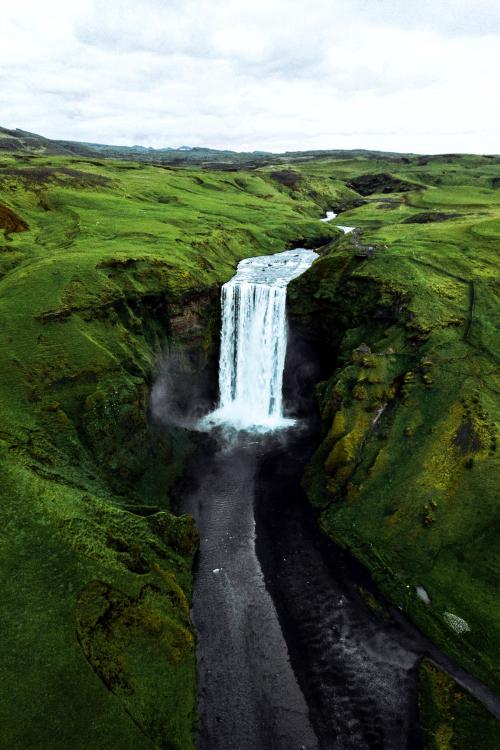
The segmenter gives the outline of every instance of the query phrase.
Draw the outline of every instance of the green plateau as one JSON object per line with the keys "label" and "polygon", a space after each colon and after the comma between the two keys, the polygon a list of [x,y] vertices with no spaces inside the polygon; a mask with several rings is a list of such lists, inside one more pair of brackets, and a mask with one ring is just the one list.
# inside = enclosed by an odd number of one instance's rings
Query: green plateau
{"label": "green plateau", "polygon": [[[252,155],[251,164],[226,152],[214,166],[213,154],[173,165],[165,159],[100,152],[63,153],[48,142],[27,143],[3,129],[0,156],[0,404],[1,557],[4,665],[0,690],[1,745],[10,749],[193,748],[196,725],[195,633],[189,619],[193,560],[198,544],[193,519],[171,514],[170,493],[191,452],[190,433],[179,427],[160,428],[149,418],[148,401],[161,352],[181,350],[194,371],[213,363],[219,334],[218,293],[240,259],[302,245],[321,249],[317,262],[289,287],[289,317],[318,346],[327,376],[316,388],[322,423],[322,439],[302,481],[324,531],[369,568],[382,593],[459,664],[497,691],[500,686],[498,451],[499,383],[497,250],[500,237],[500,158],[472,156],[431,157],[355,154]],[[465,721],[463,707],[470,698],[425,662],[421,673],[421,713],[425,748],[465,748],[472,731],[493,749],[493,719],[478,706]],[[330,208],[342,214],[332,223],[318,220]],[[357,227],[345,236],[335,223]]]}

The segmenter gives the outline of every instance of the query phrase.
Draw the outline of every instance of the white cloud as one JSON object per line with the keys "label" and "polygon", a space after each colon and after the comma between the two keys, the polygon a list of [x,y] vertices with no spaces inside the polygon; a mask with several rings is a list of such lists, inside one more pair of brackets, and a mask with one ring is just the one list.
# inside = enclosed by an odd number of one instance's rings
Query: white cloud
{"label": "white cloud", "polygon": [[425,152],[455,151],[500,152],[500,101],[497,78],[500,62],[500,9],[497,2],[478,0],[473,5],[454,0],[407,2],[392,0],[309,0],[217,0],[109,0],[105,2],[48,0],[42,5],[31,0],[19,0],[2,8],[2,46],[0,50],[0,124],[34,131],[52,137],[127,144],[139,142],[153,146],[190,144],[243,149],[364,148]]}

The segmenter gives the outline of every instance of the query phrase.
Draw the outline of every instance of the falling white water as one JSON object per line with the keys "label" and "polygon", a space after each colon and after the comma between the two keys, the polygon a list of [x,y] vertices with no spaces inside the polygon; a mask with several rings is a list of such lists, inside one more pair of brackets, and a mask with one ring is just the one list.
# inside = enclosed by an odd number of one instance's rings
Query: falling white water
{"label": "falling white water", "polygon": [[336,218],[337,216],[336,212],[331,211],[327,211],[325,217],[320,219],[320,221],[325,222],[329,222]]}
{"label": "falling white water", "polygon": [[288,426],[294,421],[285,418],[283,412],[282,385],[287,343],[286,288],[290,281],[305,272],[318,256],[314,251],[299,248],[274,255],[247,259],[240,262],[235,276],[222,287],[221,299],[222,315],[221,349],[219,367],[220,404],[217,410],[204,419],[204,425],[228,424],[239,429],[267,430]]}

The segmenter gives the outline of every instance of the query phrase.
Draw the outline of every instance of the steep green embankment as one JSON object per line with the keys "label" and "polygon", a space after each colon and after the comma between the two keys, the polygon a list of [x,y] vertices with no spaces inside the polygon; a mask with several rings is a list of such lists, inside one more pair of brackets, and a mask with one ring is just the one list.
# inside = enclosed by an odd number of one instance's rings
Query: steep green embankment
{"label": "steep green embankment", "polygon": [[323,178],[328,173],[356,188],[366,202],[341,214],[338,223],[362,228],[362,232],[341,237],[304,276],[292,283],[289,294],[292,314],[317,340],[330,364],[331,378],[317,386],[323,424],[323,440],[303,480],[309,496],[319,513],[323,529],[369,567],[383,592],[459,663],[497,690],[500,686],[500,576],[497,436],[500,386],[498,334],[499,287],[496,262],[500,237],[499,160],[477,157],[443,157],[428,159],[404,159],[397,163],[310,163],[299,170]]}
{"label": "steep green embankment", "polygon": [[425,750],[499,750],[499,722],[479,703],[460,687],[447,675],[427,660],[423,660],[420,671],[419,710],[422,738]]}
{"label": "steep green embankment", "polygon": [[0,158],[0,408],[1,566],[3,667],[0,691],[1,746],[11,750],[151,748],[191,748],[195,705],[194,637],[189,620],[192,556],[196,548],[196,532],[190,519],[176,519],[168,513],[168,489],[181,469],[189,447],[181,431],[155,435],[147,423],[148,388],[154,375],[156,356],[168,342],[184,348],[201,362],[209,356],[218,284],[229,277],[240,257],[281,250],[295,238],[326,239],[334,232],[316,220],[319,209],[309,198],[294,199],[278,190],[271,177],[241,173],[215,174],[55,157],[32,157],[20,154]]}

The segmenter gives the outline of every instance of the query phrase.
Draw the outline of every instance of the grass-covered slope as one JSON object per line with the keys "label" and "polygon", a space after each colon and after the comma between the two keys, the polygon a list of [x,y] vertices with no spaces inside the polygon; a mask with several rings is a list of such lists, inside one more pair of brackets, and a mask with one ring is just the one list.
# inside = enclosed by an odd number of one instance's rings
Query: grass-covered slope
{"label": "grass-covered slope", "polygon": [[424,658],[420,667],[419,714],[423,744],[425,750],[486,750],[499,750],[499,723],[485,708],[467,693],[447,675],[430,662]]}
{"label": "grass-covered slope", "polygon": [[353,551],[372,571],[384,592],[457,661],[495,688],[500,687],[500,561],[498,539],[500,529],[498,428],[500,383],[498,333],[498,254],[500,231],[499,159],[480,157],[434,157],[375,162],[312,162],[297,169],[316,180],[340,180],[352,190],[362,185],[364,194],[344,201],[339,224],[360,227],[363,231],[341,237],[306,274],[290,287],[291,312],[311,331],[316,333],[332,377],[318,387],[324,431],[323,441],[306,474],[305,485],[326,532]]}
{"label": "grass-covered slope", "polygon": [[196,354],[198,362],[211,351],[212,292],[232,274],[236,262],[244,256],[281,250],[295,238],[306,237],[318,242],[334,232],[317,221],[319,209],[308,197],[295,200],[282,192],[270,177],[243,173],[215,174],[59,157],[34,157],[20,153],[0,157],[0,442],[2,645],[0,700],[1,745],[12,750],[191,748],[195,707],[194,637],[189,620],[192,556],[196,548],[196,532],[191,521],[168,514],[168,489],[180,470],[189,447],[181,432],[156,434],[147,422],[148,394],[159,350],[174,343]]}

